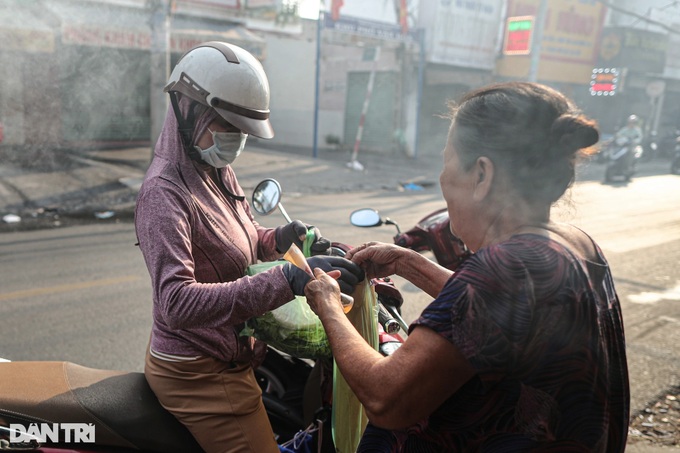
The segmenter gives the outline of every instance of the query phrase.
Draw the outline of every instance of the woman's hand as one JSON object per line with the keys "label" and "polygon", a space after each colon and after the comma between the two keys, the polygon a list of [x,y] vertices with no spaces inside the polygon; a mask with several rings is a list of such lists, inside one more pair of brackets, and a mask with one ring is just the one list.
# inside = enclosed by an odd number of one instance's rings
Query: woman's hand
{"label": "woman's hand", "polygon": [[435,299],[453,273],[452,272],[413,250],[386,243],[370,242],[352,249],[344,256],[363,269],[367,278],[379,278],[397,275],[407,280]]}
{"label": "woman's hand", "polygon": [[408,252],[408,250],[393,244],[374,242],[368,242],[350,250],[345,257],[363,268],[366,273],[367,278],[379,278],[397,274],[398,275],[403,265],[402,260]]}
{"label": "woman's hand", "polygon": [[344,313],[340,296],[340,288],[336,279],[340,277],[341,273],[337,270],[332,270],[327,273],[318,267],[313,270],[315,278],[310,280],[305,287],[304,292],[308,303],[317,316],[323,320],[324,313],[329,310],[337,309]]}

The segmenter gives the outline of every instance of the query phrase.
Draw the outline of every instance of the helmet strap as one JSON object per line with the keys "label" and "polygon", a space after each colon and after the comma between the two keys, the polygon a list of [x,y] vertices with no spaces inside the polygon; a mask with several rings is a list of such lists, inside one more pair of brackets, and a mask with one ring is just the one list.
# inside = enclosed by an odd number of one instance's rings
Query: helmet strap
{"label": "helmet strap", "polygon": [[201,162],[200,153],[195,148],[191,146],[193,139],[193,131],[195,119],[194,116],[194,108],[197,103],[195,100],[190,104],[188,114],[186,120],[182,115],[179,107],[179,103],[176,91],[170,91],[169,93],[173,110],[178,124],[178,130],[184,148],[190,158],[198,162]]}

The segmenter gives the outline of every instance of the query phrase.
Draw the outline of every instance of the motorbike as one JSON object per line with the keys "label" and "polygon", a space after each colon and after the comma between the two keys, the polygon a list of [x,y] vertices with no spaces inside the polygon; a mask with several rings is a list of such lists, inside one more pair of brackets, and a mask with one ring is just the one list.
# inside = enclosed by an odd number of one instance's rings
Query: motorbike
{"label": "motorbike", "polygon": [[628,139],[624,137],[620,137],[612,141],[613,145],[606,150],[607,154],[607,165],[604,179],[606,183],[613,182],[615,178],[620,177],[625,181],[630,181],[635,172],[636,164],[637,160],[641,157],[643,150],[640,145],[636,145]]}
{"label": "motorbike", "polygon": [[[171,414],[162,407],[141,372],[95,369],[64,361],[10,361],[0,357],[0,451],[39,451],[43,453],[145,452],[150,453],[187,453],[203,451],[188,430]],[[285,445],[304,433],[311,433],[321,452],[335,452],[331,433],[332,381],[332,359],[315,360],[294,357],[268,345],[263,362],[254,372],[262,391],[262,398],[278,443]],[[392,354],[405,340],[398,330],[408,331],[399,311],[404,298],[389,279],[374,279],[371,283],[375,288],[378,300],[379,351],[384,355]],[[274,179],[266,179],[253,191],[252,204],[257,213],[268,214],[277,208],[291,221],[280,202],[282,188]],[[332,243],[332,254],[343,256],[351,247],[345,244]]]}
{"label": "motorbike", "polygon": [[672,158],[670,170],[671,174],[680,174],[680,135],[677,136],[675,145],[673,158]]}
{"label": "motorbike", "polygon": [[678,138],[680,138],[680,128],[676,128],[669,131],[658,139],[658,147],[659,155],[665,157],[673,158],[677,144]]}
{"label": "motorbike", "polygon": [[372,208],[364,208],[353,211],[350,215],[350,223],[355,226],[367,228],[385,225],[393,225],[398,232],[393,238],[394,244],[420,252],[428,251],[432,252],[438,264],[452,271],[456,269],[471,253],[465,244],[451,232],[449,214],[446,208],[438,209],[422,218],[411,228],[403,233],[398,224],[388,217],[383,218],[378,211]]}
{"label": "motorbike", "polygon": [[649,162],[653,160],[657,157],[659,148],[658,144],[658,140],[656,131],[650,131],[644,138],[641,144],[642,150],[639,160],[643,162]]}

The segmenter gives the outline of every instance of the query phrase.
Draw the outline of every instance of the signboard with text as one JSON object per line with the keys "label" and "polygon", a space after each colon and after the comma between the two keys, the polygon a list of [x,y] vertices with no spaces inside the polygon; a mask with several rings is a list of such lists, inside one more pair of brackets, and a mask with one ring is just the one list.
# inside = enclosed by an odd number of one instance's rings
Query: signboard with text
{"label": "signboard with text", "polygon": [[[549,0],[546,7],[541,36],[540,54],[537,59],[537,78],[541,81],[587,85],[594,66],[611,66],[598,63],[598,52],[601,34],[607,8],[600,0]],[[498,59],[496,71],[500,77],[521,78],[528,77],[533,58],[527,53],[509,56]],[[537,16],[542,0],[508,0],[506,13],[508,18],[526,16]]]}
{"label": "signboard with text", "polygon": [[603,32],[600,48],[599,59],[602,66],[610,66],[627,67],[629,71],[635,72],[660,74],[664,72],[666,61],[666,53],[669,41],[668,34],[623,27],[607,27]]}
{"label": "signboard with text", "polygon": [[[605,14],[606,8],[601,2],[594,0],[549,0],[542,35],[541,58],[569,62],[588,63],[591,68],[596,59],[599,39]],[[508,17],[536,15],[541,0],[509,0],[508,7]]]}
{"label": "signboard with text", "polygon": [[495,0],[447,0],[445,1],[427,2],[421,1],[418,17],[419,26],[427,29],[426,36],[428,53],[427,58],[429,62],[434,63],[489,70],[494,68],[497,55],[500,50],[500,41],[501,37],[498,32],[502,27],[503,21],[503,13],[502,2]]}
{"label": "signboard with text", "polygon": [[503,50],[504,55],[527,55],[531,53],[532,39],[535,19],[534,16],[520,16],[518,17],[511,17],[507,19],[506,29]]}

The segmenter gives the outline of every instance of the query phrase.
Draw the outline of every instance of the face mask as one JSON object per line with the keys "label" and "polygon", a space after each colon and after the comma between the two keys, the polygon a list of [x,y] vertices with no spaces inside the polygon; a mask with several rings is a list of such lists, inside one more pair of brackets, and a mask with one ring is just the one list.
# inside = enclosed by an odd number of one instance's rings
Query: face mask
{"label": "face mask", "polygon": [[248,135],[241,132],[214,132],[209,130],[212,135],[214,144],[210,147],[204,150],[200,149],[197,145],[195,148],[200,154],[203,161],[216,168],[222,168],[232,163],[239,156],[243,149]]}

